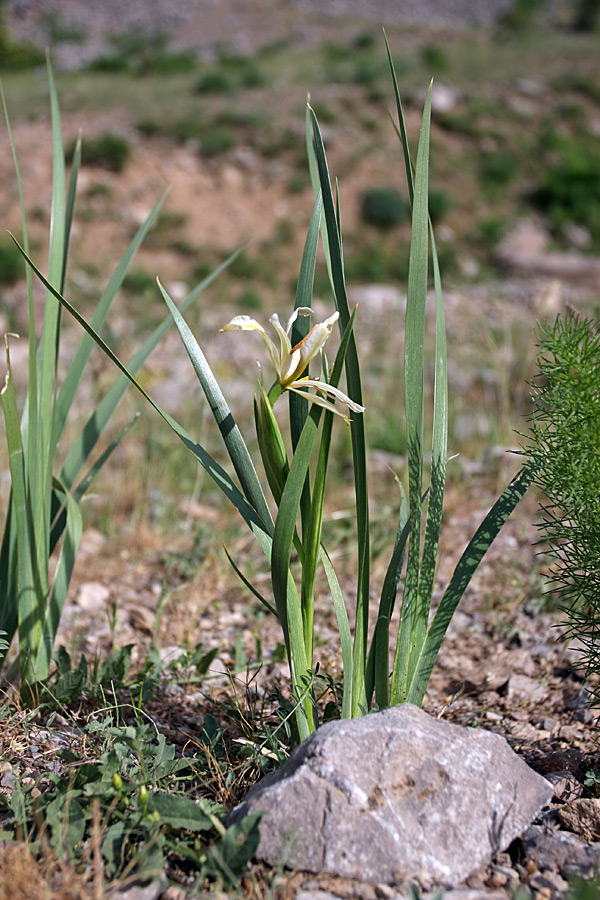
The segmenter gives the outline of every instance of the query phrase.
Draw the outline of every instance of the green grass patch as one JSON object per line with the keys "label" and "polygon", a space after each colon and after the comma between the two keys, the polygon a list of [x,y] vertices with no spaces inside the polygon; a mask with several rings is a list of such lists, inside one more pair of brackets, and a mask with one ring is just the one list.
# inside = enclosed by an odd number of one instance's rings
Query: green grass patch
{"label": "green grass patch", "polygon": [[410,205],[406,197],[395,188],[391,187],[376,187],[368,189],[363,195],[361,203],[361,217],[363,221],[378,228],[385,230],[408,221],[410,217]]}
{"label": "green grass patch", "polygon": [[[82,164],[101,167],[118,174],[123,171],[131,156],[131,144],[125,137],[111,132],[105,131],[95,137],[82,141]],[[72,157],[74,148],[74,143],[67,151],[67,157]]]}

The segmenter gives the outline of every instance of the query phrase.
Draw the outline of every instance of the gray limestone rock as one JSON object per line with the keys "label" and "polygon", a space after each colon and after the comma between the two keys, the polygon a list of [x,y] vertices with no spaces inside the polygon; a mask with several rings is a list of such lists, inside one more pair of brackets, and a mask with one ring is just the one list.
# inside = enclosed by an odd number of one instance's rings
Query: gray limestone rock
{"label": "gray limestone rock", "polygon": [[479,729],[464,728],[434,718],[407,703],[358,719],[329,722],[297,748],[282,769],[265,777],[231,813],[231,823],[257,811],[265,811],[257,856],[271,864],[282,864],[316,873],[325,872],[368,882],[398,884],[408,881],[456,885],[489,862],[491,856],[520,835],[552,796],[552,786],[520,760],[501,736]]}

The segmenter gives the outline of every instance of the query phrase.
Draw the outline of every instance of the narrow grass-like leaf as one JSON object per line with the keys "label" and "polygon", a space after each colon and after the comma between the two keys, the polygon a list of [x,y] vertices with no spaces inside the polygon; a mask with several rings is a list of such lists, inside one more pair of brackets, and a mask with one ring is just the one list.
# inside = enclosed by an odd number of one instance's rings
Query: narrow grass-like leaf
{"label": "narrow grass-like leaf", "polygon": [[[300,501],[322,410],[314,405],[306,421],[294,454],[276,518],[273,539],[271,569],[273,592],[279,620],[285,637],[294,683],[299,686],[309,672],[310,664],[304,639],[304,629],[300,598],[289,596],[288,583],[291,552]],[[309,732],[314,731],[312,697],[306,696],[303,704],[308,720]]]}
{"label": "narrow grass-like leaf", "polygon": [[82,534],[82,516],[77,500],[68,492],[66,498],[66,523],[63,543],[52,585],[43,624],[43,631],[39,648],[35,661],[34,674],[36,680],[42,680],[47,677],[52,659],[52,652],[62,613]]}
{"label": "narrow grass-like leaf", "polygon": [[[139,417],[140,413],[136,413],[132,419],[127,423],[103,451],[90,467],[83,478],[79,482],[72,495],[78,503],[87,492],[92,482]],[[67,521],[67,512],[65,503],[61,503],[59,495],[64,497],[66,489],[59,479],[55,479],[52,500],[52,511],[50,541],[50,554],[54,551],[63,534]],[[60,491],[55,487],[60,484]]]}
{"label": "narrow grass-like leaf", "polygon": [[428,191],[429,139],[431,108],[431,84],[425,104],[421,125],[416,165],[408,280],[405,337],[405,399],[409,486],[409,536],[406,578],[403,601],[403,613],[395,655],[390,698],[392,704],[403,702],[409,675],[409,669],[414,650],[424,638],[427,625],[428,607],[419,596],[422,479],[423,475],[424,389],[424,347],[428,268]]}
{"label": "narrow grass-like leaf", "polygon": [[[7,375],[1,393],[6,432],[16,535],[16,582],[14,586],[16,594],[13,598],[4,596],[4,601],[16,607],[21,651],[20,660],[22,676],[29,680],[30,667],[40,642],[42,615],[39,606],[39,576],[31,522],[25,465],[25,457],[22,440],[14,384],[11,367],[8,336],[6,336],[6,355]],[[7,635],[12,636],[6,627]]]}
{"label": "narrow grass-like leaf", "polygon": [[[351,425],[357,521],[358,571],[353,676],[353,715],[359,715],[366,710],[366,700],[364,680],[366,667],[369,602],[370,556],[368,497],[366,462],[366,442],[364,418],[361,414],[352,418]],[[346,292],[338,217],[336,212],[322,137],[315,114],[311,109],[313,144],[323,201],[330,261],[330,271],[337,308],[340,314],[339,322],[341,334],[345,331],[350,320],[350,314]],[[355,402],[362,404],[362,390],[359,363],[355,337],[352,332],[345,361],[347,386],[349,395]]]}
{"label": "narrow grass-like leaf", "polygon": [[81,135],[80,133],[76,142],[71,163],[71,168],[66,201],[65,222],[65,234],[63,254],[62,277],[60,288],[60,293],[64,292],[67,268],[70,239],[74,215],[78,177],[80,169],[82,156],[82,144]]}
{"label": "narrow grass-like leaf", "polygon": [[433,230],[430,225],[434,275],[435,297],[435,353],[434,406],[432,440],[432,462],[425,532],[419,582],[419,592],[418,607],[421,611],[420,620],[420,630],[413,636],[412,657],[408,667],[412,673],[424,640],[432,600],[441,526],[446,475],[448,423],[448,405],[446,337],[440,274]]}
{"label": "narrow grass-like leaf", "polygon": [[[37,374],[35,312],[33,297],[32,274],[30,268],[25,263],[25,268],[27,291],[27,297],[29,357],[29,379],[28,383],[29,393],[32,397],[37,397]],[[1,82],[0,83],[0,96],[12,154],[19,199],[23,245],[26,253],[29,254],[29,242],[22,180],[5,98]],[[29,431],[37,436],[37,403],[28,403]]]}
{"label": "narrow grass-like leaf", "polygon": [[17,523],[15,513],[15,504],[11,489],[6,510],[3,539],[0,551],[0,628],[6,635],[7,644],[12,641],[18,625],[17,586],[18,571],[17,566]]}
{"label": "narrow grass-like leaf", "polygon": [[[155,221],[166,196],[165,192],[137,232],[118,265],[96,306],[90,323],[96,332],[101,332],[114,299],[121,287],[129,266],[152,225]],[[84,335],[78,346],[76,353],[63,382],[58,398],[56,408],[55,445],[59,441],[83,373],[90,356],[94,343],[88,335]],[[69,485],[73,484],[73,478],[69,478]],[[68,465],[63,473],[69,473]]]}
{"label": "narrow grass-like leaf", "polygon": [[394,609],[405,553],[409,530],[408,525],[408,502],[403,486],[399,484],[401,495],[399,521],[392,555],[385,576],[381,594],[379,607],[367,663],[366,684],[367,702],[370,706],[374,690],[377,707],[381,709],[389,706],[389,636],[390,622]]}
{"label": "narrow grass-like leaf", "polygon": [[[326,479],[330,452],[334,414],[328,410],[324,415],[310,507],[303,534],[302,586],[301,597],[306,649],[309,661],[312,661],[313,644],[314,590],[317,566],[320,554]],[[355,309],[343,335],[330,376],[325,355],[322,361],[323,378],[336,388],[339,384],[355,319]]]}
{"label": "narrow grass-like leaf", "polygon": [[247,588],[271,614],[278,618],[277,611],[273,606],[252,584],[235,562],[225,545],[223,545],[223,548],[228,560],[235,572],[242,582]]}
{"label": "narrow grass-like leaf", "polygon": [[267,480],[276,504],[279,505],[289,470],[289,466],[285,446],[278,423],[274,415],[272,407],[261,381],[259,385],[259,397],[254,397],[254,412],[256,432],[261,456]]}
{"label": "narrow grass-like leaf", "polygon": [[539,461],[535,458],[528,462],[505,490],[485,517],[459,560],[430,627],[407,690],[406,701],[420,705],[422,701],[441,644],[453,615],[476,569],[509,516],[535,479],[539,471]]}
{"label": "narrow grass-like leaf", "polygon": [[[60,114],[57,95],[52,71],[48,57],[47,67],[50,95],[53,156],[52,197],[48,267],[48,281],[60,291],[64,276],[64,257],[66,222],[66,178]],[[60,306],[51,291],[46,297],[44,308],[44,323],[38,351],[39,359],[39,440],[38,451],[44,457],[45,477],[51,478],[49,455],[52,447],[53,412],[60,315]]]}
{"label": "narrow grass-like leaf", "polygon": [[[173,317],[168,314],[126,364],[128,375],[122,374],[117,377],[86,423],[79,437],[73,444],[59,476],[61,482],[70,489],[104,430],[106,425],[128,389],[131,382],[130,375],[135,376],[148,357],[173,325]],[[241,252],[242,248],[236,251],[185,297],[178,307],[182,313],[199,295]]]}
{"label": "narrow grass-like leaf", "polygon": [[246,499],[229,475],[203,447],[188,434],[186,430],[152,399],[111,349],[80,314],[50,283],[29,257],[25,256],[23,249],[13,236],[15,242],[36,275],[44,285],[92,338],[96,343],[140,393],[169,425],[188,449],[196,458],[231,503],[240,513],[259,541],[263,550],[270,545],[270,539],[265,530],[265,525],[254,508]]}
{"label": "narrow grass-like leaf", "polygon": [[270,531],[272,527],[272,518],[249,452],[220,388],[196,340],[177,307],[159,281],[159,288],[173,318],[222,436],[230,458],[248,501],[252,504],[263,523],[266,530]]}
{"label": "narrow grass-like leaf", "polygon": [[[11,492],[6,513],[0,558],[0,621],[10,644],[18,626],[18,557],[17,546],[27,546],[17,540],[17,522],[11,488]],[[41,474],[43,462],[40,455],[36,451],[38,444],[38,387],[35,312],[33,293],[32,274],[30,268],[25,264],[28,322],[28,390],[31,402],[27,399],[21,428],[22,440],[24,444],[24,465],[27,454],[31,459],[35,456]],[[24,247],[29,253],[29,244],[22,179],[4,93],[0,81],[0,94],[12,155],[19,200]],[[38,503],[37,497],[29,496],[29,503]]]}
{"label": "narrow grass-like leaf", "polygon": [[325,549],[321,547],[321,560],[327,579],[336,617],[341,647],[344,676],[342,707],[341,714],[342,718],[351,718],[352,714],[353,660],[352,638],[348,615],[342,591],[333,566]]}
{"label": "narrow grass-like leaf", "polygon": [[[60,331],[61,308],[55,297],[46,291],[42,332],[37,351],[38,377],[36,398],[29,391],[28,402],[37,404],[37,433],[28,433],[29,449],[27,456],[27,488],[29,497],[31,538],[36,556],[36,570],[41,580],[38,589],[39,622],[36,626],[36,650],[39,644],[38,626],[42,624],[48,588],[47,576],[50,535],[50,503],[52,488],[52,472],[54,457],[54,414],[56,394],[56,380]],[[48,267],[48,281],[58,288],[63,283],[66,233],[66,176],[59,105],[50,62],[48,56],[47,69],[50,94],[53,172]]]}
{"label": "narrow grass-like leaf", "polygon": [[[305,242],[296,291],[295,308],[304,307],[311,307],[319,233],[322,216],[322,196],[320,191],[316,198]],[[294,450],[308,414],[308,401],[295,392],[289,392],[290,424],[292,447]],[[310,329],[310,318],[306,316],[298,316],[292,327],[291,342],[295,347],[308,333]]]}
{"label": "narrow grass-like leaf", "polygon": [[414,199],[414,191],[413,172],[408,139],[401,100],[395,68],[385,29],[383,29],[384,38],[390,69],[394,91],[397,109],[399,129],[398,134],[403,151],[410,206],[413,207]]}

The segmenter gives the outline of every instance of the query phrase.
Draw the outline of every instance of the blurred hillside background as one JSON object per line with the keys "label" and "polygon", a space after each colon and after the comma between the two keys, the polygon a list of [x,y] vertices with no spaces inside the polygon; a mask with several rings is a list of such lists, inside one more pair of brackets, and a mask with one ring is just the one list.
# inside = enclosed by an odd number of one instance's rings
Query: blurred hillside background
{"label": "blurred hillside background", "polygon": [[[328,0],[213,0],[76,2],[72,0],[5,0],[0,5],[0,70],[21,164],[36,259],[43,263],[50,210],[51,158],[44,48],[48,46],[56,72],[67,145],[82,131],[84,153],[67,295],[88,314],[125,247],[162,192],[170,186],[167,202],[125,282],[121,303],[112,316],[106,339],[126,358],[165,312],[154,282],[157,274],[178,300],[238,247],[248,244],[225,274],[207,291],[188,317],[228,393],[250,422],[255,360],[263,349],[251,341],[232,342],[217,331],[236,311],[263,317],[290,309],[312,200],[306,157],[304,116],[307,93],[320,119],[332,174],[339,179],[350,300],[360,303],[357,327],[366,361],[370,448],[390,484],[386,466],[403,459],[404,429],[390,413],[398,397],[403,303],[408,256],[409,212],[399,145],[387,115],[394,103],[381,29],[385,25],[393,52],[410,133],[415,142],[426,86],[434,76],[431,200],[445,286],[449,336],[452,450],[462,454],[458,474],[472,473],[511,446],[529,408],[526,380],[534,372],[536,319],[554,315],[568,301],[597,315],[600,290],[600,7],[598,0]],[[171,496],[194,489],[196,468],[177,457],[168,433],[141,425],[139,442],[126,442],[115,461],[124,470],[128,454],[149,464],[109,505],[126,516],[141,503],[158,516],[178,509]],[[198,396],[190,393],[194,376],[174,334],[146,369],[146,385],[159,401],[198,428]],[[1,330],[23,330],[25,289],[21,262],[8,237],[0,237]],[[0,128],[0,218],[3,228],[19,231],[18,197],[5,127]],[[113,374],[109,363],[98,357],[89,396],[100,396]],[[315,284],[316,307],[332,304],[322,263]]]}

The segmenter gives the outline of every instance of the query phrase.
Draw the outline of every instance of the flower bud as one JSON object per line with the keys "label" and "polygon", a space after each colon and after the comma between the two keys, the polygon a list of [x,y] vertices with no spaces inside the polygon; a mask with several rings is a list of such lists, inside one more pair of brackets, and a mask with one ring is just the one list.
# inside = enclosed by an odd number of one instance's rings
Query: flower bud
{"label": "flower bud", "polygon": [[276,503],[279,504],[289,471],[289,467],[284,442],[270,403],[261,383],[259,398],[255,399],[254,411],[258,443],[267,479]]}

